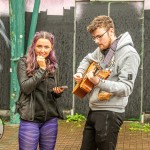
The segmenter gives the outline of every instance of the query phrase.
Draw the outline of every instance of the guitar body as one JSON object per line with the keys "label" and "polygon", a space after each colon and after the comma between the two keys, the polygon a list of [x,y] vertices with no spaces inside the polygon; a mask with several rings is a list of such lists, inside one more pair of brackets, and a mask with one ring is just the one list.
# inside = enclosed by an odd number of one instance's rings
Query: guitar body
{"label": "guitar body", "polygon": [[87,92],[87,93],[91,92],[92,88],[93,90],[94,84],[87,78],[83,79],[83,80],[80,85],[80,88]]}
{"label": "guitar body", "polygon": [[83,97],[93,89],[94,85],[92,82],[90,82],[86,76],[86,74],[90,71],[95,70],[98,65],[96,62],[92,62],[83,76],[83,81],[82,79],[81,83],[77,83],[74,88],[72,92],[74,94],[78,97],[82,99]]}
{"label": "guitar body", "polygon": [[76,84],[74,88],[73,89],[72,93],[74,94],[78,97],[82,99],[85,95],[86,96],[87,93],[91,92],[91,91],[94,87],[94,85],[86,76],[87,73],[91,71],[95,71],[95,75],[101,78],[101,79],[105,79],[108,78],[109,74],[110,76],[110,71],[104,70],[102,70],[100,66],[95,62],[92,62],[83,76],[83,78],[81,82]]}
{"label": "guitar body", "polygon": [[74,88],[72,92],[74,94],[78,97],[82,99],[87,93],[87,92],[83,90],[80,86],[81,85],[77,83]]}

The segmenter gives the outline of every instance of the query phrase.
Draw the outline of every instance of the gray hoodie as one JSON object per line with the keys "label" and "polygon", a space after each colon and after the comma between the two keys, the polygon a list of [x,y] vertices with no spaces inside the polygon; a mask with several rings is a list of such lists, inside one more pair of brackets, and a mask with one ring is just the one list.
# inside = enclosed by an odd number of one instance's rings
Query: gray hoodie
{"label": "gray hoodie", "polygon": [[[91,92],[89,94],[89,107],[93,110],[107,110],[121,113],[125,111],[125,108],[128,102],[128,98],[130,94],[131,94],[133,90],[134,84],[137,74],[139,65],[140,65],[140,59],[139,55],[133,46],[133,42],[131,37],[127,31],[126,33],[125,33],[121,35],[120,36],[114,56],[114,60],[115,62],[112,68],[112,71],[108,79],[104,81],[100,80],[99,84],[95,86]],[[104,56],[101,52],[99,47],[92,53],[90,53],[86,56],[84,58],[80,63],[79,67],[77,68],[77,72],[84,74],[88,67],[92,61],[98,62],[102,67],[103,65]],[[102,101],[98,100],[98,94],[100,91],[104,91],[112,93],[110,100],[106,101]],[[106,69],[106,66],[102,68]]]}

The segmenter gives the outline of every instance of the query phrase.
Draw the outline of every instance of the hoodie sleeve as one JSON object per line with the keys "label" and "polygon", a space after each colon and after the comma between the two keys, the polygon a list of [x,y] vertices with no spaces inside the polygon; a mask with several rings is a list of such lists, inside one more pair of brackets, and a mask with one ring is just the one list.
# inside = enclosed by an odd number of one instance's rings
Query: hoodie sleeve
{"label": "hoodie sleeve", "polygon": [[18,80],[20,87],[20,89],[23,93],[28,94],[29,94],[35,89],[39,82],[41,82],[43,78],[45,75],[46,71],[42,69],[41,68],[37,69],[36,73],[31,77],[28,77],[26,71],[27,68],[25,60],[22,58],[18,61],[17,68],[17,74]]}
{"label": "hoodie sleeve", "polygon": [[100,54],[100,49],[98,48],[92,53],[90,53],[84,57],[82,61],[80,63],[78,68],[77,69],[77,73],[81,73],[84,74],[84,73],[92,62],[95,61],[95,62],[99,62]]}
{"label": "hoodie sleeve", "polygon": [[119,63],[116,77],[118,74],[118,80],[116,81],[106,80],[104,81],[100,80],[99,84],[97,86],[101,88],[102,91],[105,91],[110,92],[117,96],[121,96],[124,97],[128,96],[132,93],[134,85],[135,80],[137,75],[139,64],[140,66],[140,59],[139,55],[135,52],[130,52],[125,55],[126,56],[121,56],[123,57]]}

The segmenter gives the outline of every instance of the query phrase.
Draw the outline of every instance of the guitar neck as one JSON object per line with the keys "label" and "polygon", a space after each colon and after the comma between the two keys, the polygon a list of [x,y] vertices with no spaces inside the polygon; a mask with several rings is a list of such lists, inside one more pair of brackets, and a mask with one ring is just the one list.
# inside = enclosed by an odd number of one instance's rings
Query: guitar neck
{"label": "guitar neck", "polygon": [[102,79],[107,79],[109,77],[111,72],[109,71],[111,70],[101,70],[95,75]]}

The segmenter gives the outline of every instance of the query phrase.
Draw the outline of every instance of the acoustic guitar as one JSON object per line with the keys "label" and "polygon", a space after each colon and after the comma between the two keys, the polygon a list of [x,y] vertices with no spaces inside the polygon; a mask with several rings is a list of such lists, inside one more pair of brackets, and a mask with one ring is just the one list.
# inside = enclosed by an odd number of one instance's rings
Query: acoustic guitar
{"label": "acoustic guitar", "polygon": [[97,64],[99,63],[93,62],[92,62],[86,71],[83,76],[83,78],[81,82],[76,84],[72,91],[72,93],[76,95],[78,97],[82,99],[85,95],[86,96],[87,93],[92,92],[90,91],[94,88],[94,84],[87,78],[86,74],[91,71],[94,71],[94,75],[99,77],[100,78],[104,80],[108,78],[110,74],[110,70],[104,70]]}

